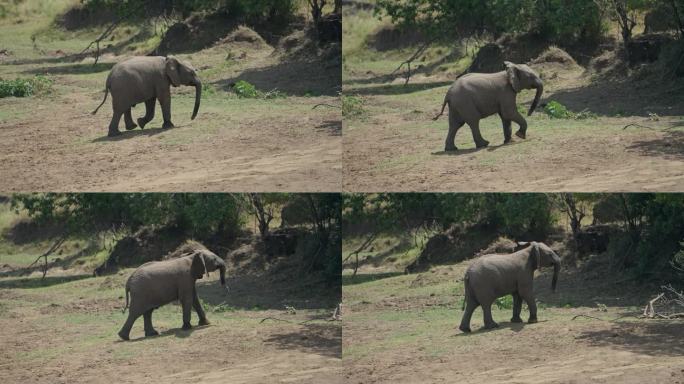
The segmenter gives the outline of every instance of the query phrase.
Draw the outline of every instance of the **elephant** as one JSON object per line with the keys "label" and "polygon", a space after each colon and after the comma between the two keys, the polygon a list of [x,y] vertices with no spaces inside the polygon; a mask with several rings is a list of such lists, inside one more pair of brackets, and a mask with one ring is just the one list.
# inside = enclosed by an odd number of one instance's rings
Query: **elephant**
{"label": "elephant", "polygon": [[[170,86],[190,85],[195,87],[195,101],[193,113],[191,119],[195,119],[199,110],[202,88],[202,84],[195,70],[190,64],[180,61],[172,56],[166,57],[154,56],[156,57],[133,57],[122,62],[114,65],[106,81],[105,95],[103,101],[92,113],[94,116],[106,101],[108,93],[112,93],[112,101],[113,115],[109,127],[108,136],[113,137],[121,134],[117,127],[123,114],[126,130],[131,130],[139,126],[142,130],[146,124],[153,119],[155,110],[155,100],[158,100],[162,110],[163,118],[163,129],[175,127],[171,121],[171,107]],[[131,108],[141,102],[145,103],[146,113],[144,117],[137,119],[137,125],[132,121]]]}
{"label": "elephant", "polygon": [[513,121],[520,127],[515,136],[526,139],[527,124],[526,119],[517,111],[516,98],[518,93],[524,89],[536,89],[536,95],[527,115],[531,116],[539,103],[543,90],[543,83],[538,74],[528,66],[523,64],[516,64],[506,61],[504,71],[490,74],[476,73],[467,74],[460,77],[455,81],[446,94],[441,112],[432,119],[436,121],[442,115],[447,105],[449,106],[449,129],[445,145],[445,151],[456,151],[455,137],[458,130],[467,123],[471,129],[472,135],[477,148],[483,148],[488,146],[489,142],[482,137],[479,127],[479,120],[498,113],[503,123],[504,143],[508,143],[512,140],[511,133],[511,125]]}
{"label": "elephant", "polygon": [[470,265],[465,274],[464,281],[465,294],[464,303],[465,308],[459,328],[462,332],[470,332],[470,322],[473,311],[481,305],[484,316],[484,329],[491,329],[499,326],[492,318],[491,306],[496,299],[509,294],[513,295],[513,316],[510,322],[517,323],[522,322],[520,315],[523,300],[527,303],[530,313],[528,323],[537,323],[537,310],[533,290],[533,283],[534,271],[542,267],[553,266],[552,289],[555,293],[561,262],[560,257],[546,244],[538,242],[519,242],[519,251],[509,254],[493,254],[481,256]]}
{"label": "elephant", "polygon": [[[118,334],[121,339],[128,340],[131,329],[135,321],[142,315],[144,319],[145,336],[154,336],[159,334],[153,327],[151,318],[153,310],[178,299],[182,305],[183,315],[183,329],[190,329],[191,307],[195,310],[199,318],[199,325],[205,325],[209,324],[198,297],[195,285],[195,281],[202,278],[204,274],[219,269],[221,286],[225,287],[225,276],[226,266],[224,261],[214,253],[206,250],[196,250],[191,254],[169,260],[148,262],[137,268],[128,279],[125,287],[126,303],[124,310],[129,309],[128,318]],[[130,308],[129,305],[129,292],[130,294]]]}

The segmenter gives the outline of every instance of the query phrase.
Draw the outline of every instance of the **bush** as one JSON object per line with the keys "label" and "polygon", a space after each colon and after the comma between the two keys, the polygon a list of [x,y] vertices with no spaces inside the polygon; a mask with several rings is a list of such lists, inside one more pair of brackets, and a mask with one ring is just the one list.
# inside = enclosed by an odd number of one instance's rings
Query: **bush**
{"label": "bush", "polygon": [[48,93],[52,85],[52,80],[44,76],[38,75],[33,78],[25,79],[19,78],[12,80],[0,80],[0,98],[9,97],[27,97],[38,94]]}
{"label": "bush", "polygon": [[595,118],[597,117],[596,114],[587,110],[586,109],[578,113],[575,113],[567,109],[568,108],[556,101],[550,101],[544,108],[544,112],[553,119],[572,119],[581,120]]}
{"label": "bush", "polygon": [[359,116],[364,114],[364,110],[363,105],[364,104],[363,99],[357,96],[350,96],[342,95],[342,111],[343,117],[354,117]]}
{"label": "bush", "polygon": [[513,299],[512,295],[506,295],[508,296],[501,297],[496,299],[495,304],[500,310],[503,309],[512,309],[513,307]]}
{"label": "bush", "polygon": [[252,84],[244,80],[240,80],[233,87],[234,91],[238,97],[243,98],[259,98],[268,99],[283,98],[287,96],[280,91],[276,89],[267,92],[263,92],[259,90]]}

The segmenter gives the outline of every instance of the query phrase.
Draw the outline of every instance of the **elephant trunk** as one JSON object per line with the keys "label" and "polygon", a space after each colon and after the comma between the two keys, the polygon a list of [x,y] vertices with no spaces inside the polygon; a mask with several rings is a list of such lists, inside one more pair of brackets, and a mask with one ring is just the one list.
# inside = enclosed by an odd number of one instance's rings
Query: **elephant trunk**
{"label": "elephant trunk", "polygon": [[542,95],[543,91],[543,85],[540,80],[535,86],[536,90],[536,94],[527,116],[531,116],[532,114],[535,110],[538,105]]}
{"label": "elephant trunk", "polygon": [[224,286],[226,285],[225,280],[225,275],[226,269],[225,265],[221,265],[220,267],[219,265],[220,278],[220,282],[222,286]]}
{"label": "elephant trunk", "polygon": [[552,281],[552,291],[555,292],[556,292],[557,283],[560,269],[560,261],[555,261],[553,265],[554,269],[554,271]]}
{"label": "elephant trunk", "polygon": [[200,80],[196,78],[195,84],[196,92],[194,108],[193,113],[191,119],[194,120],[198,113],[199,107],[200,107],[200,103],[202,91],[202,84]]}

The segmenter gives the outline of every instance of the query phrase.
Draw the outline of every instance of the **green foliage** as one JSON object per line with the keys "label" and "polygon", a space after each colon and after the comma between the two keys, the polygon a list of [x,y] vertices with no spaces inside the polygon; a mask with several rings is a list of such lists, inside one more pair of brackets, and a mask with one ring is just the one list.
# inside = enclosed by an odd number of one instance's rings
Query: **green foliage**
{"label": "green foliage", "polygon": [[563,105],[561,103],[551,100],[553,101],[548,102],[544,108],[544,112],[550,117],[554,119],[573,119],[580,120],[597,118],[596,114],[587,110],[584,110],[578,113],[575,113],[569,110]]}
{"label": "green foliage", "polygon": [[428,36],[447,41],[454,38],[491,33],[496,37],[504,33],[530,33],[543,36],[550,41],[565,42],[598,37],[602,31],[602,11],[594,0],[578,0],[574,1],[556,0],[408,0],[399,2],[394,0],[378,0],[376,12],[380,15],[388,15],[394,23],[404,28],[413,28],[423,31]]}
{"label": "green foliage", "polygon": [[53,81],[46,76],[38,75],[34,77],[26,79],[24,78],[19,78],[12,80],[0,80],[0,98],[9,97],[28,97],[37,94],[43,94],[49,92],[53,83]]}
{"label": "green foliage", "polygon": [[22,194],[13,196],[12,205],[15,209],[24,208],[30,217],[39,222],[52,222],[61,223],[66,231],[73,233],[93,233],[106,230],[127,230],[134,231],[143,226],[173,226],[200,240],[218,233],[224,234],[237,232],[241,224],[238,199],[228,194],[126,194],[113,193],[93,194],[83,193],[51,194]]}
{"label": "green foliage", "polygon": [[234,86],[234,91],[239,97],[244,98],[256,98],[260,95],[255,86],[248,82],[243,80],[239,80]]}
{"label": "green foliage", "polygon": [[364,103],[362,98],[358,96],[342,95],[342,111],[343,117],[348,118],[357,117],[362,115],[365,113],[363,105]]}
{"label": "green foliage", "polygon": [[508,296],[501,297],[496,299],[494,304],[496,305],[499,310],[506,309],[512,309],[513,307],[513,299],[512,295],[506,295]]}

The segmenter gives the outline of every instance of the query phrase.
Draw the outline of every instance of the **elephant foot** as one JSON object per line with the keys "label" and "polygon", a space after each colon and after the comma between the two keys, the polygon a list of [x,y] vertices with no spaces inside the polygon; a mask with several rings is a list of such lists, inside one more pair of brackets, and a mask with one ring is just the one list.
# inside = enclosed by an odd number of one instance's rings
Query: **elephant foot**
{"label": "elephant foot", "polygon": [[145,336],[147,337],[154,336],[158,336],[159,334],[157,330],[152,329],[151,331],[145,331]]}
{"label": "elephant foot", "polygon": [[121,133],[118,129],[116,130],[109,130],[108,135],[108,137],[113,137],[120,136],[121,134]]}
{"label": "elephant foot", "polygon": [[138,118],[137,120],[138,126],[142,129],[144,129],[144,126],[149,122],[142,118]]}
{"label": "elephant foot", "polygon": [[200,322],[199,320],[198,325],[202,326],[207,325],[211,324],[210,323],[207,319],[200,319]]}
{"label": "elephant foot", "polygon": [[499,324],[495,322],[491,322],[493,323],[485,324],[484,328],[487,329],[491,329],[498,328],[499,326]]}
{"label": "elephant foot", "polygon": [[526,139],[526,133],[522,131],[519,130],[514,134],[520,138],[525,139]]}
{"label": "elephant foot", "polygon": [[530,317],[528,321],[529,324],[537,323],[538,321],[536,317]]}
{"label": "elephant foot", "polygon": [[513,317],[512,319],[511,317],[511,322],[514,323],[521,323],[524,321],[519,317]]}
{"label": "elephant foot", "polygon": [[130,126],[126,126],[126,130],[128,130],[129,131],[134,129],[138,127],[138,125],[134,124]]}
{"label": "elephant foot", "polygon": [[163,129],[167,129],[174,128],[175,127],[173,123],[169,121],[168,122],[164,122],[162,127]]}
{"label": "elephant foot", "polygon": [[129,340],[129,334],[123,331],[123,330],[118,333],[118,334],[121,339],[127,341]]}
{"label": "elephant foot", "polygon": [[479,148],[484,148],[488,146],[489,144],[489,142],[485,140],[479,143],[476,143],[476,147]]}
{"label": "elephant foot", "polygon": [[504,143],[504,144],[508,144],[512,142],[512,138],[508,137],[509,138],[505,138]]}
{"label": "elephant foot", "polygon": [[451,152],[456,151],[459,149],[455,146],[446,146],[444,150],[446,152]]}
{"label": "elephant foot", "polygon": [[469,327],[462,325],[460,327],[459,325],[459,330],[460,330],[465,333],[470,333],[471,331],[470,327]]}
{"label": "elephant foot", "polygon": [[192,325],[189,323],[184,323],[182,327],[183,330],[188,330],[192,328]]}

